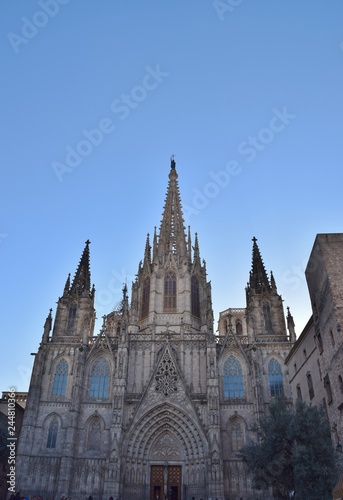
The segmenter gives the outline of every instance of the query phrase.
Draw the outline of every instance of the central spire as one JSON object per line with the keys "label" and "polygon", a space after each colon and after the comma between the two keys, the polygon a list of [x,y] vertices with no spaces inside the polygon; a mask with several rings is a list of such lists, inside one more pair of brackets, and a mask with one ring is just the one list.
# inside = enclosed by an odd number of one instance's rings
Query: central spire
{"label": "central spire", "polygon": [[70,294],[75,293],[80,296],[89,294],[90,292],[91,277],[90,276],[90,257],[89,246],[90,242],[88,239],[85,243],[85,247],[82,255],[70,289]]}
{"label": "central spire", "polygon": [[257,240],[254,236],[252,239],[253,243],[252,268],[250,274],[250,287],[256,291],[256,292],[260,293],[264,291],[270,290],[270,285],[266,271],[264,265],[257,242]]}
{"label": "central spire", "polygon": [[179,257],[187,257],[186,239],[183,215],[178,184],[178,175],[176,171],[176,165],[173,154],[171,160],[171,167],[169,175],[169,179],[163,214],[160,229],[158,247],[158,256],[166,256],[171,252]]}

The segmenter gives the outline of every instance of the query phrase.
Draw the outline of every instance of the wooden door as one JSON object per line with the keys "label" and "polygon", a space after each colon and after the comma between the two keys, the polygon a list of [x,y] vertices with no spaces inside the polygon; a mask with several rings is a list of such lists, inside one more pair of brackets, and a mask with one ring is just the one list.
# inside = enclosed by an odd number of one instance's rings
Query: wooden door
{"label": "wooden door", "polygon": [[168,500],[181,500],[181,466],[169,466],[168,469]]}
{"label": "wooden door", "polygon": [[151,468],[151,480],[150,482],[151,486],[150,491],[150,500],[164,500],[164,465],[152,465]]}

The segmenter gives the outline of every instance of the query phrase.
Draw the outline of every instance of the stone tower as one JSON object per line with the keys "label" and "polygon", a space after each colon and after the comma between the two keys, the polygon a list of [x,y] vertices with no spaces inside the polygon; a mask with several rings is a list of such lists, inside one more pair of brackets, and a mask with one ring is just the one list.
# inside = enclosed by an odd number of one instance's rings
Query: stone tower
{"label": "stone tower", "polygon": [[88,240],[71,284],[69,275],[57,308],[53,330],[51,310],[45,323],[42,341],[36,355],[17,457],[17,484],[22,494],[59,498],[63,495],[78,498],[92,496],[94,500],[104,500],[109,498],[186,500],[191,497],[213,499],[221,497],[255,499],[258,494],[253,489],[238,452],[247,438],[252,436],[251,428],[273,397],[282,392],[288,394],[287,374],[282,364],[293,340],[287,335],[281,299],[277,292],[274,277],[268,278],[255,238],[253,245],[253,260],[247,291],[247,308],[230,308],[220,314],[218,336],[213,331],[213,318],[210,283],[207,279],[205,262],[201,259],[197,233],[192,241],[190,228],[185,230],[175,162],[172,158],[164,208],[159,229],[155,228],[151,246],[148,234],[129,302],[127,286],[123,288],[122,300],[115,310],[104,316],[100,332],[95,336],[94,285],[91,289]]}

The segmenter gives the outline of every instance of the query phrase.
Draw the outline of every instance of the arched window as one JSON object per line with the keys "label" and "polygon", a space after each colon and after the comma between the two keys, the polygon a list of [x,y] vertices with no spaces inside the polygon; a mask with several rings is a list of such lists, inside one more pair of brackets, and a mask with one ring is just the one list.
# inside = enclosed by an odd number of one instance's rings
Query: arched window
{"label": "arched window", "polygon": [[57,364],[55,373],[53,386],[52,391],[52,396],[65,396],[67,378],[68,374],[68,366],[67,362],[63,359]]}
{"label": "arched window", "polygon": [[146,277],[143,282],[142,295],[142,296],[141,317],[143,318],[147,316],[149,312],[149,308],[150,288],[150,278]]}
{"label": "arched window", "polygon": [[176,312],[176,277],[174,272],[168,271],[165,276],[164,283],[164,311],[169,312]]}
{"label": "arched window", "polygon": [[87,445],[88,450],[96,451],[100,451],[101,447],[101,424],[100,420],[97,418],[90,423],[88,434],[88,447]]}
{"label": "arched window", "polygon": [[47,448],[56,448],[57,437],[58,431],[58,421],[56,417],[54,417],[51,421],[49,426],[48,433],[47,444]]}
{"label": "arched window", "polygon": [[191,278],[191,314],[197,317],[200,317],[200,306],[199,285],[199,281],[197,277],[198,276],[193,275]]}
{"label": "arched window", "polygon": [[67,328],[67,332],[68,334],[72,332],[74,329],[76,320],[76,316],[77,308],[76,304],[72,304],[69,309],[68,323]]}
{"label": "arched window", "polygon": [[234,418],[230,421],[229,426],[230,446],[230,450],[233,452],[237,452],[243,447],[244,443],[244,438],[242,422],[238,418]]}
{"label": "arched window", "polygon": [[266,333],[268,334],[272,334],[272,328],[271,313],[270,306],[267,302],[263,303],[263,314],[265,326]]}
{"label": "arched window", "polygon": [[102,357],[96,361],[93,366],[90,379],[90,386],[89,397],[96,399],[104,399],[108,398],[109,378],[109,365],[107,361]]}
{"label": "arched window", "polygon": [[308,373],[307,376],[307,381],[309,393],[309,398],[312,399],[313,399],[314,395],[314,391],[312,377],[310,373]]}
{"label": "arched window", "polygon": [[271,397],[283,396],[283,380],[281,367],[280,363],[276,359],[272,358],[269,362],[268,367],[268,372],[269,382]]}
{"label": "arched window", "polygon": [[235,324],[236,326],[236,334],[238,335],[242,335],[242,324],[240,320],[238,319]]}
{"label": "arched window", "polygon": [[231,354],[224,365],[224,398],[244,398],[244,393],[243,376],[242,367],[239,361]]}
{"label": "arched window", "polygon": [[297,385],[296,389],[297,393],[297,400],[301,402],[302,400],[302,394],[300,385]]}

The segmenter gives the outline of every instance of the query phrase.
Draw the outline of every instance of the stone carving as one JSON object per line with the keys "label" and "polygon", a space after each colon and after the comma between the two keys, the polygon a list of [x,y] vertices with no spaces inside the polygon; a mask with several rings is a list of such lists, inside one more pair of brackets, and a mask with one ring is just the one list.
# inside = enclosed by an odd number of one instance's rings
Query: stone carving
{"label": "stone carving", "polygon": [[165,396],[169,396],[172,393],[177,391],[177,382],[178,378],[175,366],[168,350],[166,349],[155,377],[156,383],[156,391],[163,393]]}
{"label": "stone carving", "polygon": [[171,434],[165,434],[159,438],[155,445],[151,455],[154,459],[159,460],[176,460],[180,459],[180,451],[179,446],[177,442]]}

